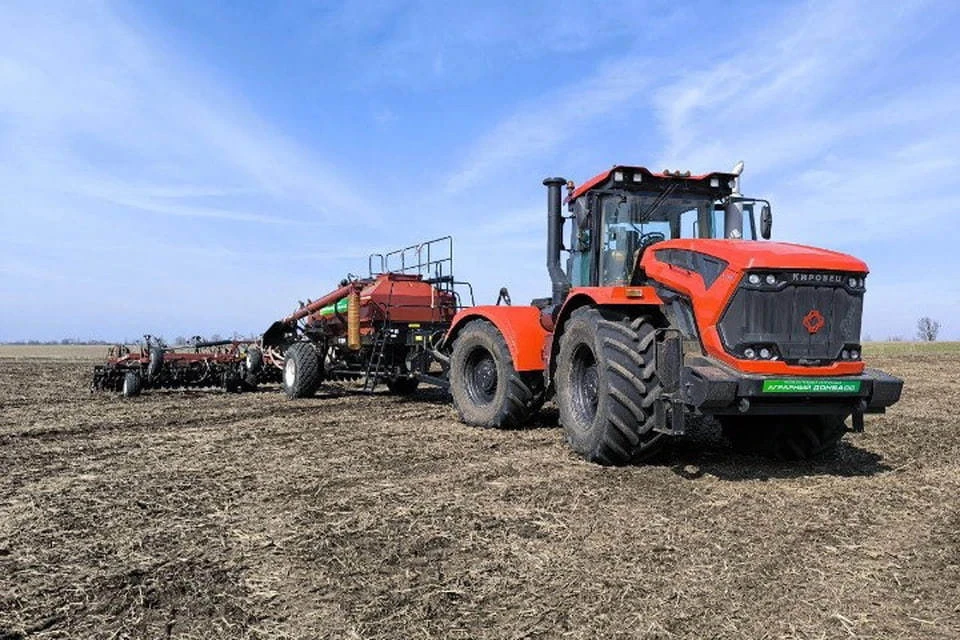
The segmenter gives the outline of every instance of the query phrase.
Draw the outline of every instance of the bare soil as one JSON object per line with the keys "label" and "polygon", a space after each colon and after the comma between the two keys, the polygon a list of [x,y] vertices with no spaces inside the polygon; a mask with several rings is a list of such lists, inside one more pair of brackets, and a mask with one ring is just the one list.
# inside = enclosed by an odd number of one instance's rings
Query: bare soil
{"label": "bare soil", "polygon": [[679,441],[655,464],[613,469],[586,464],[568,451],[549,405],[532,429],[503,432],[460,425],[445,394],[429,390],[410,400],[331,385],[312,400],[287,401],[274,389],[257,393],[158,392],[130,400],[88,393],[89,369],[102,350],[1,348],[0,353],[0,638],[658,638],[957,638],[960,632],[960,350],[908,350],[875,354],[872,363],[906,379],[904,399],[885,416],[868,417],[866,434],[849,434],[835,455],[814,463],[782,464],[736,455],[709,423]]}

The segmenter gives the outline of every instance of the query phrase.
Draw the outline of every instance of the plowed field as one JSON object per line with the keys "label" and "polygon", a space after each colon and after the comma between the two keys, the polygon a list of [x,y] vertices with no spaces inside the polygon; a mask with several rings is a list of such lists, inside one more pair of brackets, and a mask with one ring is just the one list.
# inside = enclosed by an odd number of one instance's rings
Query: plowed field
{"label": "plowed field", "polygon": [[216,391],[147,393],[133,400],[87,392],[89,370],[103,349],[0,347],[0,638],[629,638],[957,638],[960,632],[960,349],[925,350],[904,345],[873,350],[872,364],[906,379],[904,398],[887,416],[868,417],[865,434],[848,434],[836,454],[814,463],[782,464],[736,455],[709,422],[675,443],[659,461],[645,466],[603,468],[580,461],[567,448],[550,404],[531,429],[503,432],[460,425],[445,393],[428,390],[411,399],[359,393],[347,386],[328,386],[316,398],[288,402],[274,389],[233,396]]}

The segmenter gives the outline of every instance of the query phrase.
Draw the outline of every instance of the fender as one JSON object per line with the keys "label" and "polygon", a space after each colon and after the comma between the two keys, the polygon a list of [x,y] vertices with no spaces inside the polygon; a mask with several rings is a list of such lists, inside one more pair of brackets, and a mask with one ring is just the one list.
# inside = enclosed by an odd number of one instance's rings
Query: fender
{"label": "fender", "polygon": [[458,333],[466,323],[476,319],[483,319],[492,323],[504,337],[517,371],[542,371],[544,367],[543,351],[548,333],[540,323],[540,310],[532,306],[503,306],[486,305],[470,307],[462,310],[454,318],[451,325],[440,346],[444,348],[451,347]]}
{"label": "fender", "polygon": [[546,366],[550,368],[552,378],[553,365],[559,346],[554,343],[553,337],[562,332],[565,323],[576,309],[586,306],[602,307],[611,306],[651,307],[659,313],[663,302],[652,286],[601,286],[599,287],[574,287],[569,293],[553,322],[553,332],[548,336],[544,351]]}

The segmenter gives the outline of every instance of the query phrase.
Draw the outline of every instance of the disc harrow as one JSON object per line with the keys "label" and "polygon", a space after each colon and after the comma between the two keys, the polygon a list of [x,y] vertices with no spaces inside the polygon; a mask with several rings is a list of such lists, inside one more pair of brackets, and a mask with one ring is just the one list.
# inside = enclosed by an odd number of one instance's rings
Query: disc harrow
{"label": "disc harrow", "polygon": [[125,345],[115,345],[109,348],[106,363],[94,367],[91,389],[95,391],[112,391],[128,396],[137,396],[142,390],[161,389],[221,388],[229,392],[251,391],[263,382],[279,382],[279,373],[274,367],[265,367],[263,351],[255,340],[224,340],[208,341],[196,336],[187,345],[170,347],[157,337],[145,335],[144,340],[132,349]]}

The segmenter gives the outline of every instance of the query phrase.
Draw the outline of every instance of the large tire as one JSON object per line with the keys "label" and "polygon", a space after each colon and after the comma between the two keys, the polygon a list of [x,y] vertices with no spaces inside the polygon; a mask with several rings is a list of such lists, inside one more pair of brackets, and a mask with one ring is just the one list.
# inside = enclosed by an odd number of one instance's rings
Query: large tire
{"label": "large tire", "polygon": [[419,381],[417,378],[404,376],[401,376],[389,379],[386,383],[389,391],[397,395],[404,396],[412,395],[417,389],[419,385]]}
{"label": "large tire", "polygon": [[290,398],[302,398],[314,395],[322,380],[322,372],[320,359],[316,350],[312,344],[305,342],[296,342],[286,350],[282,383],[285,394]]}
{"label": "large tire", "polygon": [[574,312],[562,332],[555,376],[556,398],[560,413],[560,420],[571,448],[590,461],[608,465],[616,465],[649,458],[659,450],[664,442],[664,435],[653,430],[656,424],[654,405],[663,389],[657,377],[655,363],[656,335],[654,326],[644,317],[631,318],[622,313],[592,308],[583,308]]}
{"label": "large tire", "polygon": [[542,376],[540,372],[520,373],[515,370],[512,357],[503,337],[493,324],[485,320],[474,320],[465,325],[460,331],[453,345],[450,366],[451,396],[462,421],[470,425],[481,427],[514,428],[521,426],[542,405],[543,391]]}
{"label": "large tire", "polygon": [[123,397],[134,397],[139,395],[141,391],[141,379],[139,374],[133,371],[129,371],[125,373],[121,389],[121,393]]}
{"label": "large tire", "polygon": [[757,455],[783,461],[794,461],[805,460],[821,456],[835,449],[847,430],[844,416],[818,416],[795,415],[791,416],[719,416],[724,435],[738,452],[753,455]]}

